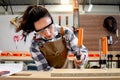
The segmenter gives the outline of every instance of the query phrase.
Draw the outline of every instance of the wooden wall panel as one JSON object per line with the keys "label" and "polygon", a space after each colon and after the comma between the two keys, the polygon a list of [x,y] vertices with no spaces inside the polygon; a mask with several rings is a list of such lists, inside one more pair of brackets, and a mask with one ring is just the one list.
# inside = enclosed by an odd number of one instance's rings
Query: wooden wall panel
{"label": "wooden wall panel", "polygon": [[113,44],[108,46],[108,50],[111,51],[120,51],[120,35],[117,39],[116,34],[111,33],[106,30],[103,26],[104,19],[109,16],[113,16],[117,21],[117,25],[119,30],[119,36],[120,34],[120,16],[118,15],[80,15],[80,28],[81,26],[84,30],[84,42],[83,42],[86,47],[87,47],[89,51],[98,51],[99,49],[99,39],[100,39],[105,36],[112,35],[113,39]]}

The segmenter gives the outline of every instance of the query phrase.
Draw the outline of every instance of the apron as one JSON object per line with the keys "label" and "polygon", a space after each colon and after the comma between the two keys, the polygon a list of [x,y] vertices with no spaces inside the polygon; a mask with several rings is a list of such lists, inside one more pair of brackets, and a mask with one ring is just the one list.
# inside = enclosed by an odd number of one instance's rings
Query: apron
{"label": "apron", "polygon": [[57,40],[52,42],[47,42],[43,44],[41,44],[40,43],[39,48],[42,52],[48,63],[51,67],[58,68],[62,68],[64,65],[66,61],[67,57],[67,53],[68,51],[66,46],[66,42],[64,38],[63,37],[59,37],[61,38]]}

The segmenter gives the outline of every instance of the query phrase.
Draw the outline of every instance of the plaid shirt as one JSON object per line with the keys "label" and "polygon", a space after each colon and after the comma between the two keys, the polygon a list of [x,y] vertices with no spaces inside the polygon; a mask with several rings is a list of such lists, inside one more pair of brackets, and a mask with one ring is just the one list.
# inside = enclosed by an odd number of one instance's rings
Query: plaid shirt
{"label": "plaid shirt", "polygon": [[[32,43],[30,49],[31,55],[32,53],[32,58],[35,62],[37,66],[38,70],[49,70],[53,67],[51,65],[50,67],[46,59],[42,53],[39,48],[39,44],[41,43],[44,44],[46,42],[54,41],[60,38],[60,26],[56,25],[55,24],[54,38],[52,40],[48,40],[44,38],[38,34],[35,34],[34,39],[33,37]],[[64,29],[65,34],[64,35],[63,37],[65,38],[67,46],[68,52],[69,53],[67,54],[72,53],[76,56],[80,56],[78,55],[83,54],[85,55],[85,59],[82,65],[79,66],[84,66],[88,60],[88,52],[86,47],[85,46],[79,47],[78,46],[78,40],[77,38],[72,31],[73,30],[68,29],[70,28],[63,27]]]}

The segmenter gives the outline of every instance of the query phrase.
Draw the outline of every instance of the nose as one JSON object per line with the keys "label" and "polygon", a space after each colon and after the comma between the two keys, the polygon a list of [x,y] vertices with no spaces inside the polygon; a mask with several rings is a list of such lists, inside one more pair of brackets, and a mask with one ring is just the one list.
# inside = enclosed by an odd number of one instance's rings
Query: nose
{"label": "nose", "polygon": [[46,35],[50,35],[51,34],[49,29],[46,28],[44,31],[44,32]]}

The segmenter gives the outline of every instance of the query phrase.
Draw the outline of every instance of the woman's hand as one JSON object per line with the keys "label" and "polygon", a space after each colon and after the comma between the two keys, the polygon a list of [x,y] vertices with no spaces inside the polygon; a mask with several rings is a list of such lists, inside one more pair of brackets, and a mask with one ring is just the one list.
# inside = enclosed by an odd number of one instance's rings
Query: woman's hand
{"label": "woman's hand", "polygon": [[80,60],[78,60],[75,56],[74,62],[75,68],[79,67],[80,64],[81,66],[85,58],[85,55],[83,54],[80,56]]}

